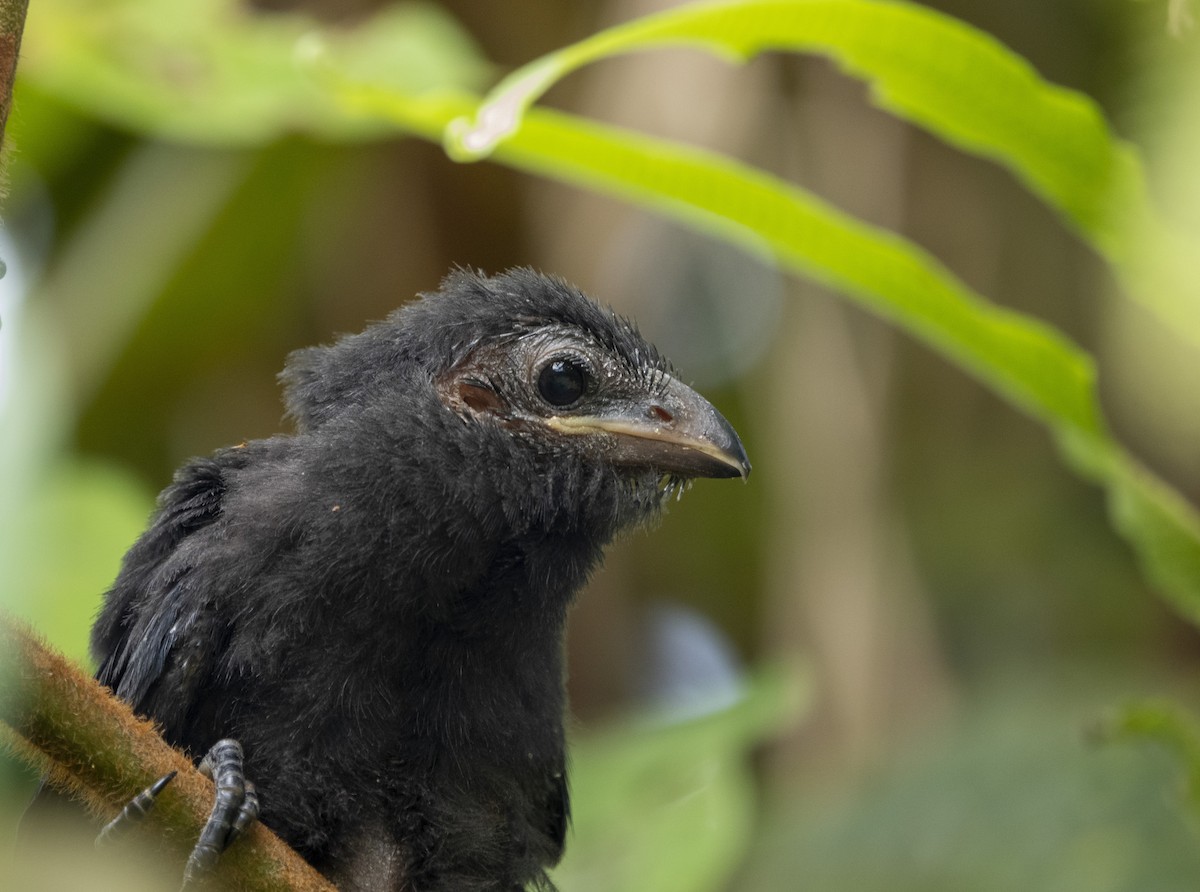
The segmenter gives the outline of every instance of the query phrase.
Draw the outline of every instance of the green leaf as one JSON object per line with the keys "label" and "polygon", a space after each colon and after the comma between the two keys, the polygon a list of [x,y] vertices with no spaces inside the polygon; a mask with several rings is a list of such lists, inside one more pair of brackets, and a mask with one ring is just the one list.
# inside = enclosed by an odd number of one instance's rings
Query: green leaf
{"label": "green leaf", "polygon": [[1024,60],[992,37],[959,21],[917,4],[871,0],[726,0],[683,6],[617,26],[523,66],[499,83],[472,119],[459,119],[446,131],[447,152],[463,161],[484,157],[517,128],[525,111],[555,82],[583,65],[619,54],[667,46],[694,45],[738,61],[770,49],[820,53],[833,59],[845,72],[868,82],[877,105],[926,129],[960,149],[1001,163],[1053,208],[1116,267],[1131,295],[1155,311],[1195,344],[1200,344],[1200,290],[1193,277],[1168,279],[1159,271],[1165,257],[1194,257],[1200,250],[1194,235],[1171,230],[1160,221],[1148,202],[1141,166],[1131,146],[1114,137],[1097,105],[1085,95],[1048,83]]}
{"label": "green leaf", "polygon": [[491,69],[454,21],[437,6],[415,2],[390,6],[353,27],[323,26],[300,14],[256,14],[234,0],[175,0],[168,9],[156,0],[46,0],[33,6],[23,40],[20,74],[43,90],[100,117],[140,132],[201,144],[256,144],[298,130],[333,138],[377,136],[381,128],[360,118],[349,117],[304,74],[300,57],[312,51],[313,35],[319,33],[320,50],[352,73],[415,95],[434,88],[480,86]]}
{"label": "green leaf", "polygon": [[555,883],[565,892],[621,890],[628,892],[716,892],[726,887],[751,840],[756,817],[756,789],[749,762],[750,749],[797,719],[807,699],[807,687],[799,678],[777,672],[759,674],[738,703],[720,712],[677,724],[629,724],[572,742],[573,835],[564,861],[554,872]]}
{"label": "green leaf", "polygon": [[1146,740],[1164,747],[1182,763],[1187,778],[1184,798],[1192,820],[1193,829],[1200,830],[1200,721],[1177,704],[1161,699],[1154,699],[1123,707],[1104,730],[1106,736],[1116,739]]}
{"label": "green leaf", "polygon": [[856,892],[1163,892],[1192,888],[1200,871],[1200,848],[1183,820],[1172,785],[1176,766],[1149,747],[1089,745],[1084,733],[1115,697],[1127,696],[1131,683],[1128,668],[1110,664],[1057,675],[1050,685],[1042,673],[1005,672],[995,683],[972,686],[950,721],[934,722],[916,739],[892,744],[855,783],[778,797],[756,831],[756,844],[738,878],[738,892],[852,890]]}
{"label": "green leaf", "polygon": [[154,503],[146,485],[114,466],[93,461],[69,460],[50,469],[23,492],[21,516],[0,518],[5,534],[0,544],[0,564],[4,569],[0,605],[25,618],[65,654],[81,663],[88,664],[88,632],[103,595],[116,576],[121,556],[143,530]]}

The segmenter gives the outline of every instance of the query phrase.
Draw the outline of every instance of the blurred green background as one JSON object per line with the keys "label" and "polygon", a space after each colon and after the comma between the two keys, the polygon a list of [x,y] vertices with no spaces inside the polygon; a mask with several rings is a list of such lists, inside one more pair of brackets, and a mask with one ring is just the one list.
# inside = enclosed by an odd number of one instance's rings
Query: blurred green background
{"label": "blurred green background", "polygon": [[[1068,474],[1040,429],[941,359],[830,293],[637,208],[489,164],[459,165],[415,138],[333,143],[294,134],[247,148],[142,137],[88,100],[86,75],[56,75],[68,1],[32,5],[26,30],[27,62],[10,120],[0,316],[0,601],[79,661],[102,594],[174,468],[190,456],[282,429],[276,374],[290,350],[355,330],[437,283],[454,263],[495,271],[521,264],[557,272],[631,317],[740,430],[755,467],[747,487],[700,482],[653,532],[620,541],[574,612],[570,643],[577,819],[562,889],[1165,890],[1196,888],[1200,851],[1171,758],[1148,743],[1102,741],[1089,734],[1119,704],[1158,694],[1196,705],[1200,635],[1164,607],[1106,521],[1102,493]],[[1121,440],[1195,502],[1200,500],[1200,391],[1196,352],[1119,294],[1104,265],[1008,175],[870,107],[865,90],[820,60],[770,54],[739,68],[691,51],[671,50],[600,63],[553,90],[550,105],[726,152],[810,188],[862,218],[904,233],[993,300],[1051,322],[1098,357],[1103,403]],[[1186,147],[1197,145],[1200,37],[1180,24],[1189,4],[1130,0],[969,0],[931,4],[995,35],[1053,81],[1086,92],[1145,154],[1153,191],[1176,216],[1200,218],[1200,181]],[[455,2],[411,8],[412,66],[445,66],[441,76],[480,90],[504,70],[612,24],[670,5],[642,0]],[[272,2],[255,11],[275,23],[285,9],[340,23],[375,11],[371,0]],[[0,762],[0,830],[8,833],[31,786],[27,768]],[[111,53],[137,53],[113,19]],[[164,66],[187,83],[187,56]]]}

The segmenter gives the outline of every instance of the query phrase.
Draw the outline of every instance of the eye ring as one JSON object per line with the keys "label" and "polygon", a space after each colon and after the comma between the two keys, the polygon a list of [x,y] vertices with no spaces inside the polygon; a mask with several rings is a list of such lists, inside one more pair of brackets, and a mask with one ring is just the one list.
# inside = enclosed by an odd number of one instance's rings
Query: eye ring
{"label": "eye ring", "polygon": [[555,356],[544,365],[538,375],[537,382],[538,393],[545,402],[556,408],[566,408],[578,402],[587,391],[590,378],[590,372],[586,364],[575,356]]}

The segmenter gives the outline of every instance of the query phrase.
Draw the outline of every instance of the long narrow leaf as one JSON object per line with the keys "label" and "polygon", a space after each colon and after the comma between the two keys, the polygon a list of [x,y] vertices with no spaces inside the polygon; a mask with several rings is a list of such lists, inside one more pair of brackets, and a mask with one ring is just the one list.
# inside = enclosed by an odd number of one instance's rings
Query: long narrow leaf
{"label": "long narrow leaf", "polygon": [[91,113],[137,131],[191,144],[248,146],[265,143],[289,132],[304,131],[335,139],[362,139],[380,135],[366,120],[346,120],[321,89],[300,71],[297,61],[309,36],[319,34],[323,50],[356,76],[413,93],[449,86],[472,90],[486,82],[490,68],[455,21],[440,6],[424,3],[400,3],[382,8],[352,25],[321,28],[313,17],[299,12],[252,14],[239,0],[174,0],[168,5],[156,0],[39,0],[33,5],[23,43],[20,75],[43,90]]}
{"label": "long narrow leaf", "polygon": [[518,127],[523,113],[556,81],[584,65],[613,55],[673,45],[693,45],[739,61],[768,50],[812,52],[829,56],[849,74],[867,82],[878,105],[966,151],[996,161],[1012,171],[1116,267],[1132,297],[1147,305],[1193,342],[1200,345],[1200,290],[1189,287],[1191,280],[1167,279],[1159,269],[1168,250],[1181,255],[1188,247],[1181,234],[1168,231],[1150,207],[1139,162],[1130,146],[1113,136],[1097,104],[1083,94],[1048,83],[1024,59],[987,34],[951,17],[912,3],[871,0],[726,0],[683,6],[617,26],[523,66],[496,86],[473,120],[457,120],[447,132],[447,150],[462,160],[482,158]]}

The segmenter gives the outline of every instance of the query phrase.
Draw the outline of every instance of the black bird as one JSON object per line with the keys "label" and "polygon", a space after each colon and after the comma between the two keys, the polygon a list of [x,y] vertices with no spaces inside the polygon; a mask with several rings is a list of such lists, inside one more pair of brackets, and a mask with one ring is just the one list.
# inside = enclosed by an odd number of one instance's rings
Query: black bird
{"label": "black bird", "polygon": [[186,464],[163,493],[150,527],[128,552],[92,633],[99,680],[161,726],[166,739],[199,759],[221,738],[235,738],[245,751],[245,774],[258,785],[262,819],[342,889],[435,890],[515,890],[550,886],[544,870],[560,859],[569,812],[564,746],[563,640],[566,609],[616,532],[655,516],[666,498],[694,477],[745,477],[751,468],[735,431],[711,405],[681,382],[633,326],[562,281],[521,268],[490,278],[457,271],[439,289],[351,337],[291,354],[281,378],[297,433],[247,443]]}

